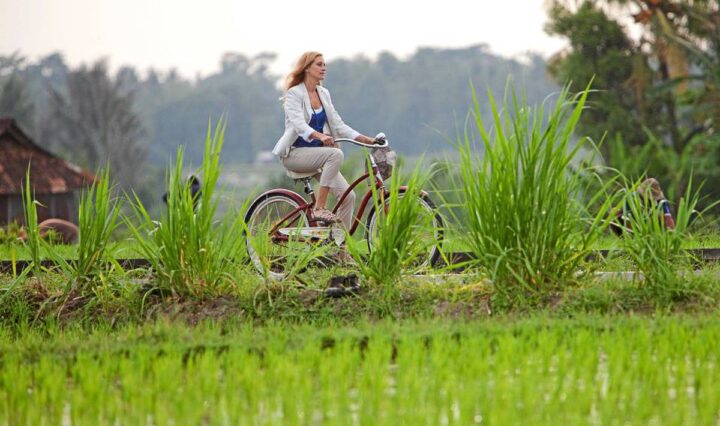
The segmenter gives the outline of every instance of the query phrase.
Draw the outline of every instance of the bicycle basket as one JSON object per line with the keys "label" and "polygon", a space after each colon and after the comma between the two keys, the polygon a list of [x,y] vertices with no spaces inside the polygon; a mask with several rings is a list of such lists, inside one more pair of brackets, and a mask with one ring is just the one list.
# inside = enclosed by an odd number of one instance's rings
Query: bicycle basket
{"label": "bicycle basket", "polygon": [[381,176],[383,180],[389,179],[392,174],[393,169],[396,164],[397,156],[395,152],[391,148],[387,147],[383,147],[379,148],[374,148],[371,154],[378,167]]}

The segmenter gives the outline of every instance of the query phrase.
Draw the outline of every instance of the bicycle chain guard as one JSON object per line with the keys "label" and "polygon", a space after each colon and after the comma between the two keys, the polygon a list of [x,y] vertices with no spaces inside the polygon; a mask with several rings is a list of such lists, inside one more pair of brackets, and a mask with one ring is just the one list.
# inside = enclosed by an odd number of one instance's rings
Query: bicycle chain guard
{"label": "bicycle chain guard", "polygon": [[333,242],[338,246],[342,245],[345,241],[346,234],[344,229],[340,223],[333,223],[332,226],[326,227],[298,227],[282,228],[278,229],[279,233],[292,238],[307,238],[321,240],[325,240],[329,242]]}

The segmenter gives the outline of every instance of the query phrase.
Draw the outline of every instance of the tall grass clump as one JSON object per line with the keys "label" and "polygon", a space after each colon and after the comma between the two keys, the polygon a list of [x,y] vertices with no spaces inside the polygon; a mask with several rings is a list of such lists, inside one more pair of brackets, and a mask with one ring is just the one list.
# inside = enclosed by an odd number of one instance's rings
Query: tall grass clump
{"label": "tall grass clump", "polygon": [[112,196],[109,166],[98,174],[90,187],[82,192],[78,208],[78,222],[79,236],[77,248],[77,257],[72,260],[67,260],[57,255],[55,260],[61,267],[65,274],[72,279],[73,287],[84,291],[87,286],[96,283],[99,278],[102,282],[102,275],[108,270],[118,266],[112,251],[111,240],[112,235],[120,223],[119,215],[121,206],[119,199]]}
{"label": "tall grass clump", "polygon": [[[589,87],[575,95],[570,95],[568,86],[563,89],[553,104],[546,102],[537,107],[528,107],[512,90],[502,109],[498,107],[492,93],[487,93],[493,117],[488,122],[481,116],[479,100],[473,86],[474,110],[472,114],[480,143],[466,130],[457,145],[461,159],[459,177],[454,184],[462,195],[462,207],[456,215],[463,217],[463,243],[472,253],[478,265],[489,274],[499,295],[509,296],[509,303],[519,302],[557,289],[565,283],[572,281],[594,243],[607,226],[607,215],[613,201],[605,196],[608,184],[591,191],[588,176],[595,174],[585,155],[594,154],[597,150],[588,138],[574,139],[573,134],[590,92]],[[590,212],[586,206],[600,206],[595,212]]]}
{"label": "tall grass clump", "polygon": [[367,258],[363,258],[362,243],[348,236],[347,241],[349,251],[358,262],[359,269],[365,277],[378,284],[388,287],[394,286],[403,271],[417,272],[417,269],[427,261],[429,251],[439,243],[434,236],[436,231],[443,232],[433,228],[433,218],[437,212],[426,208],[421,202],[423,195],[422,186],[428,179],[422,172],[420,163],[404,181],[405,187],[400,184],[400,171],[399,167],[392,174],[387,192],[378,191],[372,182],[375,223],[374,228],[365,230],[372,233],[372,247]]}
{"label": "tall grass clump", "polygon": [[216,219],[218,205],[215,190],[221,171],[220,156],[224,139],[225,123],[221,119],[213,131],[209,124],[206,137],[203,161],[199,171],[201,183],[200,192],[192,196],[191,181],[182,175],[186,167],[183,148],[179,146],[174,166],[169,169],[166,177],[167,193],[167,207],[162,213],[158,221],[154,220],[136,195],[132,203],[136,221],[128,220],[128,224],[138,242],[141,251],[149,261],[158,278],[157,286],[178,295],[205,295],[223,292],[234,285],[234,274],[246,258],[242,221],[238,214],[230,213],[220,220]]}
{"label": "tall grass clump", "polygon": [[624,254],[631,259],[644,279],[639,284],[650,292],[653,297],[659,304],[666,305],[680,299],[693,290],[688,287],[691,282],[686,275],[692,272],[692,260],[690,254],[681,246],[689,237],[689,227],[695,215],[700,213],[695,209],[699,199],[699,190],[693,191],[691,179],[677,206],[675,229],[666,229],[664,222],[662,205],[650,197],[640,195],[638,190],[640,182],[625,187],[623,191],[624,195],[622,202],[625,210],[626,226],[620,245]]}

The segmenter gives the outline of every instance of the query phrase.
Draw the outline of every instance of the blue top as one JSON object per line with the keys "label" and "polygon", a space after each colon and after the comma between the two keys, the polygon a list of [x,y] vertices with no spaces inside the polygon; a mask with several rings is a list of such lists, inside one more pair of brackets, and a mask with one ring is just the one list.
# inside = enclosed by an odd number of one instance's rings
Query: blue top
{"label": "blue top", "polygon": [[[668,200],[662,200],[657,203],[659,203],[661,208],[664,215],[672,215],[670,207]],[[626,202],[623,214],[628,215],[626,216],[631,216],[631,210],[630,206],[628,202]]]}
{"label": "blue top", "polygon": [[[313,111],[309,124],[311,128],[320,133],[322,133],[325,124],[327,120],[327,116],[325,110],[321,107],[318,113]],[[308,142],[304,139],[302,137],[298,137],[293,144],[293,146],[298,148],[315,147],[322,147],[323,143],[317,139]]]}

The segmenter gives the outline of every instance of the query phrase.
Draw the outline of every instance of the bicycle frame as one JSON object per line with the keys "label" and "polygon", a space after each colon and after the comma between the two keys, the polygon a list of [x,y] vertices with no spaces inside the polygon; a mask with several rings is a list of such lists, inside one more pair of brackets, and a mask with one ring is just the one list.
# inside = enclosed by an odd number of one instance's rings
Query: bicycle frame
{"label": "bicycle frame", "polygon": [[[373,157],[369,155],[370,171],[366,171],[358,178],[353,181],[340,197],[333,208],[332,212],[336,214],[339,208],[351,192],[361,183],[369,179],[371,175],[374,176],[375,185],[374,189],[370,189],[364,194],[357,212],[353,218],[353,222],[351,227],[348,231],[350,235],[354,235],[361,222],[366,209],[370,203],[373,197],[373,193],[377,192],[382,204],[388,193],[378,167]],[[310,178],[301,179],[305,186],[305,192],[310,196],[310,201],[294,191],[283,189],[274,189],[267,192],[282,193],[293,199],[299,206],[287,214],[270,229],[270,233],[275,241],[286,241],[290,239],[288,236],[280,233],[279,229],[292,226],[300,219],[300,212],[304,212],[309,221],[310,227],[315,227],[319,221],[312,218],[311,211],[315,204],[316,200],[314,192],[310,183]],[[355,143],[355,141],[347,139],[338,139],[337,142],[348,142]],[[427,196],[426,191],[421,191],[421,196]],[[402,185],[401,190],[407,188]]]}
{"label": "bicycle frame", "polygon": [[[360,206],[355,216],[351,227],[348,234],[353,235],[357,229],[365,212],[365,210],[373,195],[375,190],[383,200],[386,192],[386,191],[382,177],[379,175],[377,166],[371,158],[371,163],[372,171],[375,177],[375,189],[369,189],[362,198]],[[351,191],[370,177],[370,173],[366,171],[366,172],[354,181],[342,195],[333,208],[332,212],[336,213]]]}
{"label": "bicycle frame", "polygon": [[[310,226],[314,226],[318,221],[311,218],[310,212],[315,204],[316,199],[308,178],[303,180],[306,186],[306,191],[311,199],[309,202],[303,197],[294,191],[283,189],[275,189],[267,192],[280,192],[289,196],[297,202],[299,206],[287,214],[270,229],[270,234],[275,236],[272,238],[279,241],[284,241],[290,239],[284,235],[279,235],[278,230],[282,227],[286,227],[293,226],[301,216],[297,213],[304,212],[309,219]],[[374,192],[371,188],[364,195],[357,213],[354,217],[353,224],[349,231],[352,236],[356,231]],[[345,200],[350,192],[354,190],[358,185],[366,180],[370,177],[370,173],[366,171],[349,186],[336,203],[332,211],[336,213],[340,206]],[[384,198],[386,191],[382,178],[379,174],[377,166],[371,158],[371,163],[372,171],[375,177],[375,190]]]}

